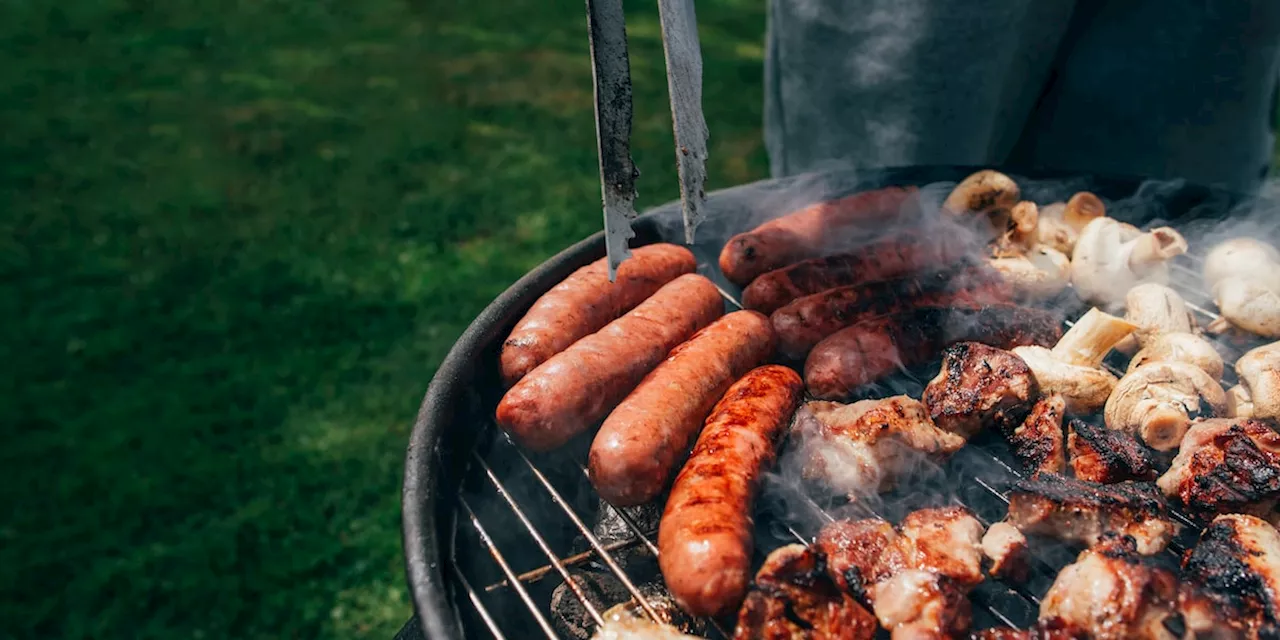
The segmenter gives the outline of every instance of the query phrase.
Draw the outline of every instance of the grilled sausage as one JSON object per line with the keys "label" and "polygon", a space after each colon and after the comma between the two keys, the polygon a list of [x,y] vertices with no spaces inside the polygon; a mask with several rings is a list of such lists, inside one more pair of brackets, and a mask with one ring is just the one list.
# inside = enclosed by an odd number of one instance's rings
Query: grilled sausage
{"label": "grilled sausage", "polygon": [[770,314],[793,300],[834,288],[856,285],[874,281],[905,277],[921,271],[935,270],[953,263],[975,250],[969,239],[955,234],[918,234],[899,235],[865,245],[856,252],[808,260],[762,274],[744,289],[742,300],[746,308]]}
{"label": "grilled sausage", "polygon": [[774,463],[776,447],[801,399],[803,383],[794,370],[774,364],[753,369],[731,386],[712,411],[690,457],[675,480],[659,526],[659,564],[668,589],[684,609],[696,615],[719,615],[729,613],[742,601],[751,575],[753,508],[762,473]]}
{"label": "grilled sausage", "polygon": [[675,279],[631,311],[549,359],[515,384],[499,402],[496,414],[497,423],[526,447],[539,451],[552,450],[590,428],[618,404],[672,349],[698,330],[708,325],[723,313],[723,302],[715,285],[705,277],[695,274],[686,274]]}
{"label": "grilled sausage", "polygon": [[696,264],[693,254],[686,248],[671,244],[655,244],[634,249],[631,259],[624,261],[618,270],[615,282],[609,283],[607,260],[601,259],[577,270],[538,299],[516,326],[503,344],[500,359],[500,369],[503,381],[509,387],[538,366],[576,341],[595,332],[645,300],[665,284],[683,274],[695,272]]}
{"label": "grilled sausage", "polygon": [[647,502],[658,496],[670,480],[678,463],[688,451],[710,410],[731,383],[772,354],[775,340],[768,319],[754,311],[739,311],[722,317],[673,350],[605,420],[592,445],[589,456],[590,479],[602,498],[617,506],[630,506]]}
{"label": "grilled sausage", "polygon": [[928,307],[867,320],[841,330],[820,342],[810,353],[805,364],[805,380],[811,395],[821,399],[841,399],[858,387],[875,381],[898,370],[927,362],[950,344],[963,341],[978,342],[1003,349],[1024,345],[1052,346],[1061,335],[1060,319],[1047,311],[1011,305],[993,305],[977,310]]}
{"label": "grilled sausage", "polygon": [[745,285],[761,274],[801,260],[827,255],[849,241],[851,235],[863,233],[897,217],[913,203],[918,191],[915,187],[889,187],[855,194],[835,200],[815,204],[762,224],[751,231],[731,237],[721,252],[719,264],[727,279],[739,285]]}
{"label": "grilled sausage", "polygon": [[802,358],[821,340],[843,328],[872,317],[928,306],[977,308],[985,305],[1012,302],[1013,289],[998,272],[984,265],[971,265],[956,273],[939,272],[927,275],[842,287],[800,298],[773,312],[771,322],[778,338],[780,352],[791,358]]}

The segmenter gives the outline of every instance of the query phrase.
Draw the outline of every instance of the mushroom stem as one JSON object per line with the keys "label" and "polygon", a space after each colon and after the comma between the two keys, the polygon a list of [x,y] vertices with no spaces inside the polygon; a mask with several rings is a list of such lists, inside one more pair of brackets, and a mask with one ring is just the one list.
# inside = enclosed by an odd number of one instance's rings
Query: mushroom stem
{"label": "mushroom stem", "polygon": [[1136,330],[1137,326],[1125,320],[1106,313],[1095,307],[1081,317],[1073,327],[1065,333],[1052,350],[1052,354],[1057,360],[1071,364],[1097,368],[1110,350],[1119,342]]}
{"label": "mushroom stem", "polygon": [[1190,425],[1190,420],[1184,407],[1164,402],[1158,402],[1150,406],[1138,409],[1137,413],[1144,416],[1139,429],[1139,436],[1149,446],[1158,451],[1169,451],[1177,448]]}
{"label": "mushroom stem", "polygon": [[1137,274],[1142,274],[1187,251],[1187,242],[1177,231],[1168,227],[1160,227],[1143,234],[1134,240],[1128,263],[1132,271]]}

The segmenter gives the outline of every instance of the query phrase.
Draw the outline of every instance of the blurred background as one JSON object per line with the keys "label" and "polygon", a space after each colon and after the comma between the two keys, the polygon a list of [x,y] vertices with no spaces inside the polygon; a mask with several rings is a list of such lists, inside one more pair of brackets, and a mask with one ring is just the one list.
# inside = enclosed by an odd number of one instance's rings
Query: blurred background
{"label": "blurred background", "polygon": [[[446,2],[434,0],[69,0],[21,1],[0,3],[0,207],[0,342],[3,442],[0,446],[0,637],[121,638],[390,637],[411,614],[401,563],[399,488],[404,449],[414,414],[437,364],[479,309],[532,266],[602,226],[589,64],[583,2]],[[710,142],[709,189],[760,179],[768,171],[761,133],[764,2],[698,0]],[[627,2],[636,106],[634,155],[639,167],[641,208],[677,197],[677,187],[656,2]]]}

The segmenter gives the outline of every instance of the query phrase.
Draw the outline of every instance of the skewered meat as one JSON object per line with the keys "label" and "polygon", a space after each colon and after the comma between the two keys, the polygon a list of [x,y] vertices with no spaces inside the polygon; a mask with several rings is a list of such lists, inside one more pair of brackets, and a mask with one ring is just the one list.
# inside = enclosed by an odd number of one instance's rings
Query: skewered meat
{"label": "skewered meat", "polygon": [[965,257],[974,248],[969,240],[953,234],[910,233],[898,235],[868,244],[855,252],[808,260],[761,274],[743,290],[742,300],[745,307],[768,314],[797,299],[831,289],[908,276],[915,273],[933,270],[952,264]]}
{"label": "skewered meat", "polygon": [[1050,473],[1042,473],[1034,477],[1017,482],[1010,491],[1007,521],[1025,533],[1038,534],[1091,545],[1097,543],[1106,532],[1132,536],[1142,554],[1152,554],[1163,550],[1176,531],[1176,526],[1170,521],[1167,504],[1153,483],[1127,482],[1104,485],[1077,480]]}
{"label": "skewered meat", "polygon": [[776,444],[789,423],[802,394],[802,383],[794,370],[774,364],[754,369],[728,389],[709,417],[689,459],[675,481],[659,526],[659,561],[666,584],[681,606],[695,615],[721,615],[729,612],[741,602],[747,586],[753,546],[753,507],[761,473],[773,464]]}
{"label": "skewered meat", "polygon": [[1077,479],[1090,482],[1109,484],[1129,480],[1155,480],[1158,474],[1154,452],[1129,434],[1078,420],[1072,420],[1069,425],[1068,446],[1071,457],[1071,466]]}
{"label": "skewered meat", "polygon": [[653,500],[667,486],[714,405],[733,382],[768,357],[773,352],[774,334],[766,317],[753,311],[738,311],[720,318],[671,351],[667,359],[646,376],[604,421],[591,446],[589,456],[590,480],[601,496],[615,506],[632,506]]}
{"label": "skewered meat", "polygon": [[1026,418],[1039,391],[1034,377],[1024,361],[1013,353],[975,342],[959,342],[943,350],[941,371],[924,389],[922,399],[934,424],[939,428],[969,439],[987,425],[992,425],[1004,432],[1011,430]]}
{"label": "skewered meat", "polygon": [[1024,581],[1029,571],[1028,550],[1026,537],[1015,527],[1007,522],[996,522],[991,525],[981,539],[981,546],[983,553],[991,562],[988,572],[995,577],[1020,582]]}
{"label": "skewered meat", "polygon": [[1198,543],[1184,556],[1182,576],[1195,588],[1184,597],[1183,612],[1187,627],[1201,637],[1280,638],[1280,534],[1269,524],[1253,516],[1234,514],[1217,517],[1202,533]]}
{"label": "skewered meat", "polygon": [[733,236],[725,245],[719,257],[720,268],[728,279],[738,285],[745,285],[763,273],[806,259],[827,255],[848,246],[868,229],[895,219],[912,208],[919,190],[914,187],[888,187],[815,204],[764,223],[750,231]]}
{"label": "skewered meat", "polygon": [[986,266],[972,265],[957,272],[948,271],[837,288],[800,298],[773,312],[770,319],[779,339],[779,351],[791,358],[802,358],[824,338],[847,326],[878,316],[925,306],[980,308],[986,304],[1008,303],[1012,298],[1012,290],[1000,275]]}
{"label": "skewered meat", "polygon": [[812,350],[805,364],[805,379],[811,394],[822,399],[839,399],[855,389],[904,368],[926,363],[946,346],[959,342],[974,341],[1000,348],[1009,348],[1020,345],[1041,345],[1055,343],[1061,335],[1060,322],[1051,312],[1009,305],[993,305],[979,310],[922,308],[861,322],[829,336]]}
{"label": "skewered meat", "polygon": [[739,613],[733,640],[869,640],[875,637],[877,627],[875,618],[851,596],[837,587],[826,574],[824,557],[819,550],[799,544],[792,544],[778,549],[769,554],[759,571]]}
{"label": "skewered meat", "polygon": [[971,605],[964,589],[946,576],[927,570],[905,570],[874,586],[874,612],[881,626],[889,630],[894,640],[909,640],[940,639],[957,637],[969,628],[971,621]]}
{"label": "skewered meat", "polygon": [[965,441],[961,436],[940,430],[930,421],[922,404],[906,395],[876,400],[866,400],[847,405],[833,402],[808,402],[799,413],[794,433],[798,436],[804,479],[823,482],[832,489],[853,496],[873,494],[888,488],[901,476],[922,460],[947,456],[961,448]]}
{"label": "skewered meat", "polygon": [[1032,408],[1023,423],[1006,435],[1014,455],[1021,463],[1024,469],[1033,473],[1042,472],[1061,473],[1066,465],[1066,458],[1063,433],[1063,420],[1066,403],[1062,395],[1056,393],[1042,397]]}
{"label": "skewered meat", "polygon": [[577,270],[540,297],[517,324],[501,347],[500,366],[503,382],[509,387],[554,355],[564,350],[576,341],[599,330],[652,295],[668,282],[683,274],[695,272],[696,264],[693,254],[686,248],[671,244],[656,244],[633,249],[631,258],[618,268],[615,282],[609,282],[607,260],[603,258]]}
{"label": "skewered meat", "polygon": [[1164,626],[1165,620],[1173,615],[1178,599],[1178,578],[1170,572],[1152,565],[1149,560],[1139,555],[1137,546],[1131,537],[1108,534],[1079,555],[1076,562],[1062,569],[1041,603],[1040,616],[1042,620],[1057,618],[1067,626],[1079,628],[1096,640],[1175,639],[1174,635]]}
{"label": "skewered meat", "polygon": [[1157,482],[1166,495],[1179,498],[1189,510],[1204,518],[1223,513],[1247,513],[1265,516],[1280,498],[1280,435],[1263,422],[1249,419],[1210,419],[1196,422],[1188,432],[1171,467]]}
{"label": "skewered meat", "polygon": [[545,362],[516,383],[499,402],[496,413],[497,423],[526,447],[539,451],[555,449],[593,426],[614,408],[676,346],[721,315],[725,306],[716,286],[705,277],[695,274],[686,274],[670,282],[634,309],[595,333],[580,340]]}

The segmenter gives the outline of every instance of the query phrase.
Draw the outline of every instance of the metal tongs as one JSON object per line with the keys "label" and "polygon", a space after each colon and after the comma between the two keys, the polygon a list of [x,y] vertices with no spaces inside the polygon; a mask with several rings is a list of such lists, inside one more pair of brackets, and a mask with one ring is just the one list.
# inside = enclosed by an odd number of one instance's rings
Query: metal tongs
{"label": "metal tongs", "polygon": [[[632,92],[622,0],[587,0],[588,25],[592,60],[598,147],[600,161],[605,235],[610,280],[615,279],[617,267],[630,255],[628,241],[635,236],[630,225],[635,216],[635,183],[639,174],[629,153],[633,111]],[[673,121],[682,210],[686,243],[693,244],[696,229],[702,218],[705,189],[708,130],[702,110],[702,63],[693,0],[658,0]]]}

